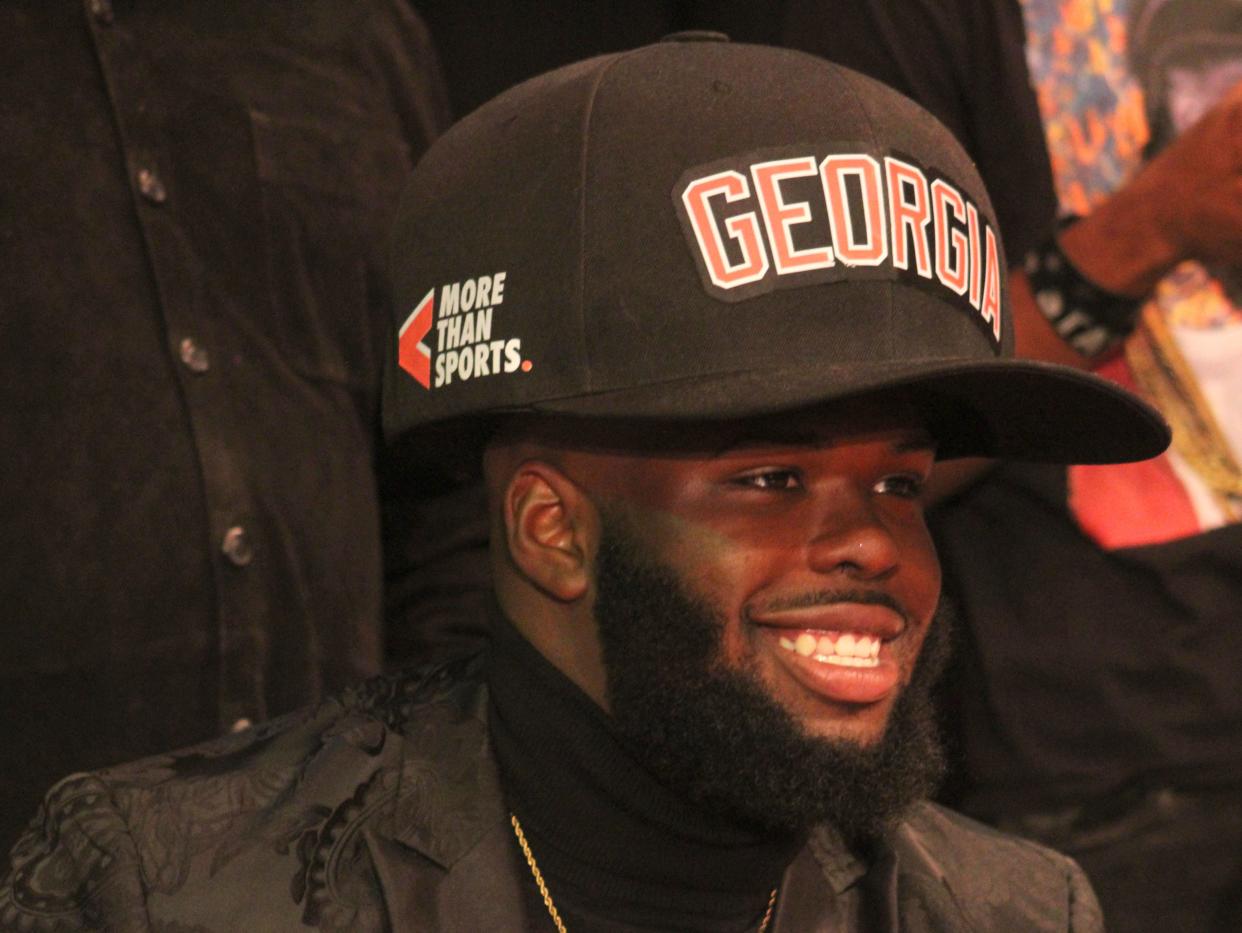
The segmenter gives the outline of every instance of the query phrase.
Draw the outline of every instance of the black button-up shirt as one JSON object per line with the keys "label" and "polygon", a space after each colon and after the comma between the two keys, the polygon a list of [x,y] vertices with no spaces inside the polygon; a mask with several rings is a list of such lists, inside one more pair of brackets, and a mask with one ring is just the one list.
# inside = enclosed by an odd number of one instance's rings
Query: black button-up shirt
{"label": "black button-up shirt", "polygon": [[49,782],[62,775],[190,742],[301,705],[380,667],[380,537],[373,464],[381,340],[388,317],[382,286],[385,236],[406,172],[444,122],[444,93],[426,31],[401,0],[213,0],[203,3],[139,0],[4,0],[0,5],[0,129],[0,346],[4,355],[0,400],[0,844],[5,846]]}

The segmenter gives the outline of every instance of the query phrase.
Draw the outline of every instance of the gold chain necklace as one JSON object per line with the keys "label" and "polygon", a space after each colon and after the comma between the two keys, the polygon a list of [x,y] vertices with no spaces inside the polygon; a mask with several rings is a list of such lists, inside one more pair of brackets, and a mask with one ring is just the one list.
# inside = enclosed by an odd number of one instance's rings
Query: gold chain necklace
{"label": "gold chain necklace", "polygon": [[[559,914],[517,817],[511,812],[510,819],[515,835],[546,907],[558,933],[567,933],[566,927]],[[773,911],[779,887],[774,887],[770,893],[765,913],[756,933],[766,933]]]}
{"label": "gold chain necklace", "polygon": [[1173,445],[1177,452],[1203,479],[1226,515],[1238,518],[1237,497],[1242,496],[1242,473],[1191,368],[1180,351],[1159,307],[1153,302],[1144,310],[1139,327],[1126,345],[1126,357],[1137,383],[1167,418],[1173,428]]}

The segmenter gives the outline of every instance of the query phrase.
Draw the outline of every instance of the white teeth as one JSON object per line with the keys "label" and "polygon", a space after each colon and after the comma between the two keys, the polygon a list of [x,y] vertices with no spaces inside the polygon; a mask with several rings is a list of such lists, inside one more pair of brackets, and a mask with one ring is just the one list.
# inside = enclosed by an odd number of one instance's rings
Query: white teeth
{"label": "white teeth", "polygon": [[873,658],[878,656],[880,645],[880,640],[872,637],[864,636],[857,640],[854,651],[854,655],[861,658]]}
{"label": "white teeth", "polygon": [[777,640],[781,648],[807,658],[813,657],[816,661],[849,667],[878,667],[882,640],[876,637],[846,633],[837,636],[835,641],[828,635],[816,636],[808,632],[802,632],[794,639],[782,636]]}
{"label": "white teeth", "polygon": [[865,658],[851,657],[846,657],[836,655],[824,658],[825,662],[842,666],[861,667],[873,667],[878,666],[878,660]]}

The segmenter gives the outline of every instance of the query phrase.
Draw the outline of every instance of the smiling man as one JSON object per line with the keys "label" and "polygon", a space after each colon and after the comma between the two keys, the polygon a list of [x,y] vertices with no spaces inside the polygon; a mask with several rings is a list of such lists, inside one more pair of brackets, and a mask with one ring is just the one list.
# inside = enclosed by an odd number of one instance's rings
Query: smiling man
{"label": "smiling man", "polygon": [[[934,447],[915,408],[896,394],[884,399],[712,425],[676,425],[517,418],[492,442],[485,462],[495,517],[496,589],[503,614],[495,657],[526,656],[493,686],[504,733],[533,726],[531,704],[548,684],[530,674],[540,670],[552,681],[566,678],[609,717],[609,725],[650,775],[679,796],[792,844],[821,821],[861,846],[883,835],[906,805],[931,790],[940,765],[927,690],[943,656],[944,632],[932,625],[939,589],[939,569],[923,520],[919,495],[933,463]],[[535,781],[511,781],[507,796],[552,871],[562,866],[564,841],[548,829],[593,780],[557,754],[557,763]],[[692,855],[704,869],[721,870],[722,860],[701,851],[668,858],[664,842],[643,856],[675,877]],[[530,763],[531,750],[501,742],[502,771],[521,777]],[[774,886],[790,854],[780,846],[747,885]],[[662,918],[671,929],[729,929],[727,922],[694,922],[707,908],[699,903],[686,916]],[[564,716],[550,703],[539,715],[553,728],[530,748],[554,747]],[[604,732],[588,744],[606,749],[611,741]],[[642,800],[669,796],[648,787]],[[504,618],[514,619],[527,647]]]}
{"label": "smiling man", "polygon": [[1074,863],[1043,848],[995,833],[923,801],[941,769],[928,692],[946,647],[939,569],[923,518],[923,488],[935,459],[977,455],[1095,462],[1152,456],[1169,440],[1156,414],[1116,387],[1075,371],[1013,360],[1000,245],[988,199],[970,162],[943,128],[908,100],[856,74],[805,55],[694,35],[564,68],[509,91],[446,133],[416,169],[394,238],[395,344],[385,388],[385,427],[420,476],[429,466],[480,475],[488,491],[496,605],[488,654],[372,681],[328,704],[208,745],[61,781],[13,854],[13,869],[0,891],[0,925],[7,929],[601,931],[1098,930],[1095,898]]}

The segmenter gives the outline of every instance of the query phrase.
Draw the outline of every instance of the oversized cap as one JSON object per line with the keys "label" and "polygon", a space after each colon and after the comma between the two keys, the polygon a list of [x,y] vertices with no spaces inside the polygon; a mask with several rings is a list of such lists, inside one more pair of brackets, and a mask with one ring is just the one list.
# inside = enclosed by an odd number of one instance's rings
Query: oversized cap
{"label": "oversized cap", "polygon": [[1005,291],[1005,262],[990,202],[972,163],[947,130],[913,102],[865,76],[800,52],[720,41],[669,41],[564,67],[511,89],[455,125],[422,157],[401,204],[391,253],[397,334],[385,374],[384,423],[388,438],[465,417],[524,411],[607,417],[709,420],[759,415],[901,386],[927,408],[942,456],[982,455],[1056,461],[1104,462],[1152,457],[1168,444],[1168,429],[1156,411],[1111,383],[1066,367],[1012,359],[1012,326]]}

